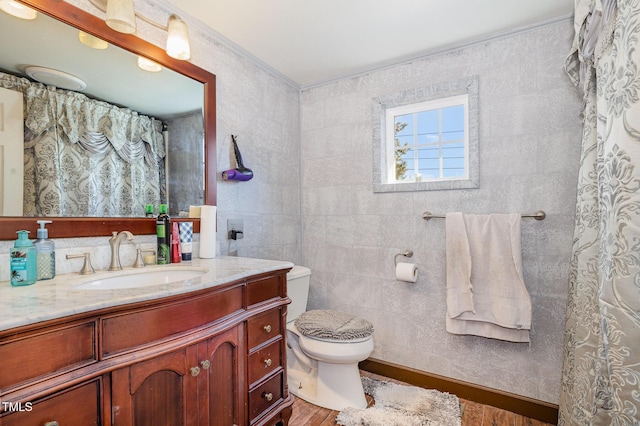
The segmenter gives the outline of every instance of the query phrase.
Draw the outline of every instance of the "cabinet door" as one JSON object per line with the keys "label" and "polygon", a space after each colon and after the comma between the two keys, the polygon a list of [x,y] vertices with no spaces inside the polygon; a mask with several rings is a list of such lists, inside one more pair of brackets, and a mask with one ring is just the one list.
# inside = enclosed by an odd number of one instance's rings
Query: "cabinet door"
{"label": "cabinet door", "polygon": [[187,414],[191,407],[187,405],[187,397],[190,385],[195,384],[195,379],[190,381],[191,375],[187,368],[185,350],[181,350],[156,358],[135,364],[130,367],[117,370],[112,373],[112,417],[114,425],[157,426],[177,426],[188,425]]}
{"label": "cabinet door", "polygon": [[48,424],[96,426],[101,424],[100,411],[100,393],[101,383],[99,378],[87,383],[61,391],[33,403],[23,403],[14,407],[8,403],[5,408],[9,408],[10,413],[0,418],[0,426],[39,426]]}
{"label": "cabinet door", "polygon": [[245,404],[244,392],[244,363],[242,355],[244,350],[243,341],[243,326],[237,326],[199,345],[199,363],[203,373],[201,378],[202,386],[206,386],[206,391],[198,395],[205,395],[199,402],[205,405],[200,407],[199,412],[202,416],[199,424],[211,426],[226,426],[246,424],[243,408]]}

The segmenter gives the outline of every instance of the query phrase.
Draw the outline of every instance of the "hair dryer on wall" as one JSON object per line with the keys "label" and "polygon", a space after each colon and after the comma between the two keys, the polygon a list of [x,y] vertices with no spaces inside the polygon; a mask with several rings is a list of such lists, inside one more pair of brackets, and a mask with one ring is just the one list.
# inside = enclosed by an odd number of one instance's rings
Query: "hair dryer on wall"
{"label": "hair dryer on wall", "polygon": [[253,178],[253,171],[250,169],[244,166],[241,154],[236,141],[236,136],[232,135],[232,140],[236,161],[236,168],[227,170],[222,172],[222,176],[223,180],[243,181],[247,181]]}

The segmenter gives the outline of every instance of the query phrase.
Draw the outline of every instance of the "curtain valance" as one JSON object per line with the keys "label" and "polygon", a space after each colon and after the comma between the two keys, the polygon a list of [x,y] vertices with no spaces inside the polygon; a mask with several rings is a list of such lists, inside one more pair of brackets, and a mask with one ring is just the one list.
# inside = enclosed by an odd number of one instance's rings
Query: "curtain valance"
{"label": "curtain valance", "polygon": [[[154,118],[138,114],[134,111],[90,98],[80,93],[60,89],[33,82],[27,79],[0,72],[0,87],[22,92],[25,100],[24,114],[26,127],[31,135],[39,136],[55,127],[59,137],[68,143],[75,144],[80,142],[84,134],[102,134],[125,161],[130,161],[132,152],[144,157],[149,150],[152,158],[165,158],[165,147],[162,132],[162,122]],[[148,144],[148,148],[132,147],[128,145],[141,143]]]}

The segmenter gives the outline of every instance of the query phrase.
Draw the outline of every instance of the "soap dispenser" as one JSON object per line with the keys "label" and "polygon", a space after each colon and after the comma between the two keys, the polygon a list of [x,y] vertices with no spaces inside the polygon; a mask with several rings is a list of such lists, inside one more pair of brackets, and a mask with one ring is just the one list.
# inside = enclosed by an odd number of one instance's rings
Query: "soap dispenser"
{"label": "soap dispenser", "polygon": [[55,245],[53,241],[48,238],[48,229],[44,226],[48,223],[53,223],[49,220],[38,220],[37,223],[41,226],[37,231],[37,239],[34,244],[37,255],[37,280],[45,280],[55,278]]}
{"label": "soap dispenser", "polygon": [[10,270],[11,268],[10,281],[12,286],[24,286],[34,284],[37,278],[36,257],[36,251],[31,240],[28,239],[29,231],[22,230],[17,232],[18,238],[14,243],[14,247],[10,249]]}

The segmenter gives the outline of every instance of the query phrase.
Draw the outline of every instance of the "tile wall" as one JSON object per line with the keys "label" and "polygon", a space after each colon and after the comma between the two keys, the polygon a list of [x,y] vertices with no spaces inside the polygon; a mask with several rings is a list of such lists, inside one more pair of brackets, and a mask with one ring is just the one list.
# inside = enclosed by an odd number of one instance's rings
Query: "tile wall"
{"label": "tile wall", "polygon": [[[571,23],[568,19],[352,78],[344,79],[302,91],[302,184],[305,264],[312,269],[310,308],[332,308],[351,312],[370,320],[376,328],[373,357],[420,370],[553,403],[558,402],[569,256],[571,247],[580,143],[580,100],[563,71],[563,62],[571,45]],[[480,119],[480,189],[390,193],[372,193],[372,98],[479,75]],[[541,209],[547,212],[546,221],[524,220],[522,224],[524,275],[533,305],[532,345],[509,343],[477,337],[449,335],[445,330],[445,220],[423,221],[422,212],[444,213],[454,211],[473,213],[532,212]],[[394,280],[394,255],[407,249],[415,251],[412,261],[419,266],[419,278],[415,285]]]}

